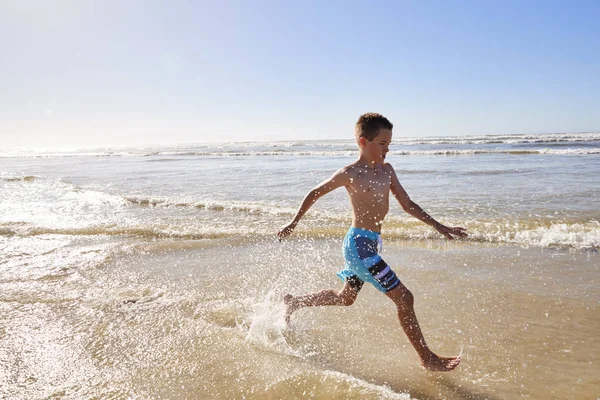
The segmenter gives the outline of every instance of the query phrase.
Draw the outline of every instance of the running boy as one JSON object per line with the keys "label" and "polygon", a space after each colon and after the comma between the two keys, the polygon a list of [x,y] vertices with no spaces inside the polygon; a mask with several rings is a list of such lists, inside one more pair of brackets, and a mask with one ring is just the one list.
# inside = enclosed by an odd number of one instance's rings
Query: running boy
{"label": "running boy", "polygon": [[359,151],[359,157],[357,161],[339,170],[308,193],[292,221],[277,233],[280,239],[290,235],[302,217],[320,197],[338,188],[344,186],[348,192],[353,212],[352,226],[345,237],[343,247],[346,268],[337,274],[346,282],[340,292],[331,289],[301,296],[285,295],[284,300],[286,307],[286,320],[289,324],[291,314],[296,310],[303,307],[332,305],[347,306],[353,304],[365,281],[371,283],[393,301],[396,305],[401,326],[420,357],[422,366],[428,370],[441,371],[450,371],[460,363],[460,357],[439,357],[428,348],[418,323],[413,307],[414,299],[412,294],[400,281],[392,269],[386,264],[378,253],[381,227],[389,208],[389,191],[392,193],[406,212],[434,228],[448,239],[467,236],[465,228],[445,226],[436,221],[411,200],[401,185],[392,166],[384,161],[392,138],[392,124],[382,115],[374,113],[366,113],[361,116],[355,126],[355,133]]}

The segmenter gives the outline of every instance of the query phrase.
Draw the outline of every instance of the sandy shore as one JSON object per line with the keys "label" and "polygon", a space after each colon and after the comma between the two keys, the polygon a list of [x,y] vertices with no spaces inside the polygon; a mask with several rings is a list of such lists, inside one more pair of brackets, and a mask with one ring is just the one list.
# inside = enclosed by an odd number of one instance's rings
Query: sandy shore
{"label": "sandy shore", "polygon": [[300,294],[329,287],[342,287],[335,273],[341,266],[340,240],[296,238],[278,244],[274,241],[236,242],[230,240],[103,243],[72,245],[59,256],[70,257],[73,269],[16,280],[7,275],[0,285],[0,356],[5,366],[0,373],[0,385],[10,398],[42,398],[56,395],[71,398],[140,396],[146,398],[279,398],[289,396],[324,398],[414,398],[418,399],[595,398],[600,391],[600,350],[596,344],[600,325],[598,314],[599,253],[438,241],[386,242],[383,255],[416,298],[416,311],[430,347],[442,355],[455,355],[462,351],[463,361],[457,370],[448,374],[424,372],[397,321],[393,304],[373,288],[365,286],[354,306],[302,310],[293,316],[293,330],[284,330],[281,297],[288,292]]}

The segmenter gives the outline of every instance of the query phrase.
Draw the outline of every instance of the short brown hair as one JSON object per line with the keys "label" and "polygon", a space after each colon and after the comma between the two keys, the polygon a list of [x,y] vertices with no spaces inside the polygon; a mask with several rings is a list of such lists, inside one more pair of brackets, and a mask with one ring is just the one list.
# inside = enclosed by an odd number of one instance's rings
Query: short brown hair
{"label": "short brown hair", "polygon": [[361,115],[355,125],[355,130],[356,140],[358,141],[361,137],[365,137],[367,140],[372,141],[378,134],[380,129],[387,129],[392,130],[393,124],[386,118],[382,115],[378,113],[366,113]]}

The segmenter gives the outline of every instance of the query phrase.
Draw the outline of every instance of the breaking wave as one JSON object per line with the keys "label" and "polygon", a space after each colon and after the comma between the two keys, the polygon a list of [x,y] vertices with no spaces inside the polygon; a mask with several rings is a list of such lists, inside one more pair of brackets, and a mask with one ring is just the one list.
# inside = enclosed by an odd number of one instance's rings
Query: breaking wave
{"label": "breaking wave", "polygon": [[0,180],[7,182],[32,182],[36,180],[38,178],[35,176],[27,175],[25,176],[4,176],[0,177]]}
{"label": "breaking wave", "polygon": [[[248,241],[265,240],[275,240],[278,225],[283,223],[282,219],[263,221],[252,226],[237,224],[233,221],[203,226],[191,219],[186,221],[178,221],[177,225],[163,225],[149,221],[144,225],[127,224],[119,225],[99,225],[84,227],[62,227],[58,228],[39,226],[29,223],[0,223],[0,236],[72,235],[77,236],[102,235],[132,237],[151,239],[173,239],[196,240],[235,237]],[[453,221],[455,225],[468,228],[469,238],[460,240],[501,244],[511,244],[547,248],[570,248],[582,250],[600,250],[600,223],[595,220],[579,222],[540,220],[514,221],[510,224],[506,221]],[[386,239],[415,240],[445,240],[434,230],[416,221],[393,219],[385,224],[383,233]],[[320,218],[306,219],[296,231],[295,236],[308,239],[331,238],[342,238],[347,228],[346,224],[340,223],[340,218],[333,217],[328,219]]]}
{"label": "breaking wave", "polygon": [[279,207],[272,204],[246,201],[218,201],[210,200],[188,201],[180,201],[173,199],[157,197],[131,196],[125,196],[126,200],[131,203],[143,206],[149,206],[154,207],[158,206],[169,207],[187,207],[201,210],[220,211],[232,211],[241,212],[258,215],[294,215],[295,209],[287,207]]}

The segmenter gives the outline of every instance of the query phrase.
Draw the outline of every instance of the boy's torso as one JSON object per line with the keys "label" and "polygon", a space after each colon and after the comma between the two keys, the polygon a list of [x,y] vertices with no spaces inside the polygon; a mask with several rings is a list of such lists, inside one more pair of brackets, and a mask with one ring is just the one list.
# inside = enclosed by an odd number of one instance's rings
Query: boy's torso
{"label": "boy's torso", "polygon": [[346,186],[353,210],[353,226],[359,228],[380,232],[382,223],[389,209],[389,195],[390,189],[392,168],[383,164],[378,164],[373,168],[360,167],[353,164],[345,167],[350,179],[350,184]]}

